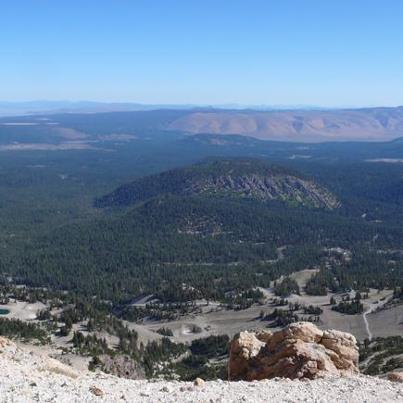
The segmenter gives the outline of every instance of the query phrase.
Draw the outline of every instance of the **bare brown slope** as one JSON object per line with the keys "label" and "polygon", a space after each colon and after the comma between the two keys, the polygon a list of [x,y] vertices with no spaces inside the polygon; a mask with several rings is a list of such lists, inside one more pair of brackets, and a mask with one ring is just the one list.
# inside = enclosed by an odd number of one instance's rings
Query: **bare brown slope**
{"label": "bare brown slope", "polygon": [[299,111],[226,111],[196,112],[185,115],[175,120],[169,125],[169,129],[191,133],[236,134],[249,136],[261,139],[267,139],[297,141],[387,140],[403,136],[403,107],[396,108],[374,108],[350,110],[312,111],[303,110]]}

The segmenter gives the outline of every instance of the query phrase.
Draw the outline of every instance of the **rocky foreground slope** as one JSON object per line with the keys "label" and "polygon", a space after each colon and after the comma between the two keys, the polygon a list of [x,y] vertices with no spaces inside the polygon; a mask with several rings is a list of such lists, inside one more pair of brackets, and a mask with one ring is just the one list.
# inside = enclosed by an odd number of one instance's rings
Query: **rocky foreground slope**
{"label": "rocky foreground slope", "polygon": [[15,343],[0,337],[0,402],[137,402],[268,402],[312,402],[396,402],[403,401],[403,383],[390,381],[369,376],[355,375],[341,377],[330,374],[325,378],[294,380],[277,378],[266,380],[248,382],[244,381],[234,382],[220,381],[206,382],[199,380],[194,383],[171,381],[136,381],[120,378],[102,373],[80,372],[49,357],[45,350],[35,349],[31,346],[17,347]]}

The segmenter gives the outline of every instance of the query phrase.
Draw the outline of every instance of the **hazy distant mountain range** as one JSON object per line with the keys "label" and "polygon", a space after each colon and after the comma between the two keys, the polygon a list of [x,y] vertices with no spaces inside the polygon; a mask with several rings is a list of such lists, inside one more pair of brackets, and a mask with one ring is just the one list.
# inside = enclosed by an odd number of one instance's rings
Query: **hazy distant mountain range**
{"label": "hazy distant mountain range", "polygon": [[[148,105],[132,103],[106,103],[86,101],[77,102],[59,101],[33,101],[31,102],[0,102],[0,116],[39,115],[68,113],[83,114],[87,113],[124,112],[133,112],[132,116],[125,115],[125,119],[131,121],[135,124],[139,117],[135,112],[145,112],[150,123],[160,130],[164,130],[195,134],[241,135],[264,140],[273,140],[303,142],[342,141],[360,140],[373,141],[388,141],[403,136],[403,106],[397,107],[380,107],[356,109],[324,109],[312,107],[306,108],[293,108],[283,109],[279,107],[261,106],[245,109],[241,106],[227,105],[211,107],[202,107],[194,105]],[[161,110],[174,111],[168,120],[161,121],[160,116]]]}
{"label": "hazy distant mountain range", "polygon": [[273,111],[201,111],[187,114],[177,119],[170,124],[170,129],[182,131],[194,134],[206,133],[219,134],[232,134],[245,135],[260,139],[296,141],[337,141],[360,140],[389,140],[403,136],[403,106],[394,108],[377,108],[334,110],[295,110]]}
{"label": "hazy distant mountain range", "polygon": [[36,114],[57,113],[95,113],[106,112],[129,111],[140,111],[162,109],[187,109],[194,108],[194,105],[150,105],[126,102],[112,103],[89,101],[50,101],[44,100],[42,101],[12,102],[0,101],[0,116],[12,116]]}
{"label": "hazy distant mountain range", "polygon": [[286,106],[282,105],[253,105],[229,104],[215,105],[177,104],[146,104],[130,102],[108,102],[86,101],[62,101],[35,100],[33,101],[14,102],[4,101],[0,101],[0,116],[11,116],[44,113],[80,113],[112,112],[121,111],[142,111],[162,109],[187,110],[192,109],[209,110],[213,109],[238,110],[242,110],[247,109],[259,111],[294,109],[312,109],[316,110],[325,109],[317,106],[289,105]]}

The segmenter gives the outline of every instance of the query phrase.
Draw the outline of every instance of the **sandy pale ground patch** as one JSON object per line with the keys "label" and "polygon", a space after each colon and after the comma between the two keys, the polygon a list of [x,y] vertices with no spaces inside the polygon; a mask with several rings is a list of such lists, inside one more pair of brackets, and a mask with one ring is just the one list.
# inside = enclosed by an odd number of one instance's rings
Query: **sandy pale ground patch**
{"label": "sandy pale ground patch", "polygon": [[2,374],[2,379],[0,385],[0,402],[29,402],[34,401],[45,402],[93,402],[97,401],[108,402],[126,401],[134,402],[270,402],[376,402],[403,402],[403,385],[372,377],[336,378],[303,382],[279,379],[249,383],[245,382],[231,382],[221,381],[207,382],[201,387],[195,386],[191,383],[175,382],[163,382],[133,381],[100,374],[90,375],[75,379],[58,374],[16,372],[14,369],[11,373]]}
{"label": "sandy pale ground patch", "polygon": [[21,301],[17,301],[15,302],[11,302],[6,305],[0,305],[0,309],[6,309],[10,311],[10,313],[2,317],[12,319],[19,319],[24,321],[28,321],[36,319],[38,312],[46,307],[46,305],[40,302],[32,303]]}

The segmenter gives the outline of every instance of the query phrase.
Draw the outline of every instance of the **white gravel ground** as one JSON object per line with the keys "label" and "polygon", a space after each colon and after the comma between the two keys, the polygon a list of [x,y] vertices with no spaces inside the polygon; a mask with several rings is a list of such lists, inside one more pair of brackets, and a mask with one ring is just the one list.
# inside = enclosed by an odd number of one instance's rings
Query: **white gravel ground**
{"label": "white gravel ground", "polygon": [[[294,381],[283,379],[278,379],[255,382],[231,382],[221,381],[207,382],[201,386],[196,386],[191,383],[158,381],[156,382],[127,380],[104,374],[87,372],[77,373],[67,367],[60,366],[46,356],[23,349],[15,349],[0,353],[0,402],[7,402],[117,402],[214,402],[325,402],[349,402],[403,402],[403,384],[390,382],[376,377],[362,376],[350,378],[335,378],[310,381]],[[94,391],[101,395],[97,396]]]}

